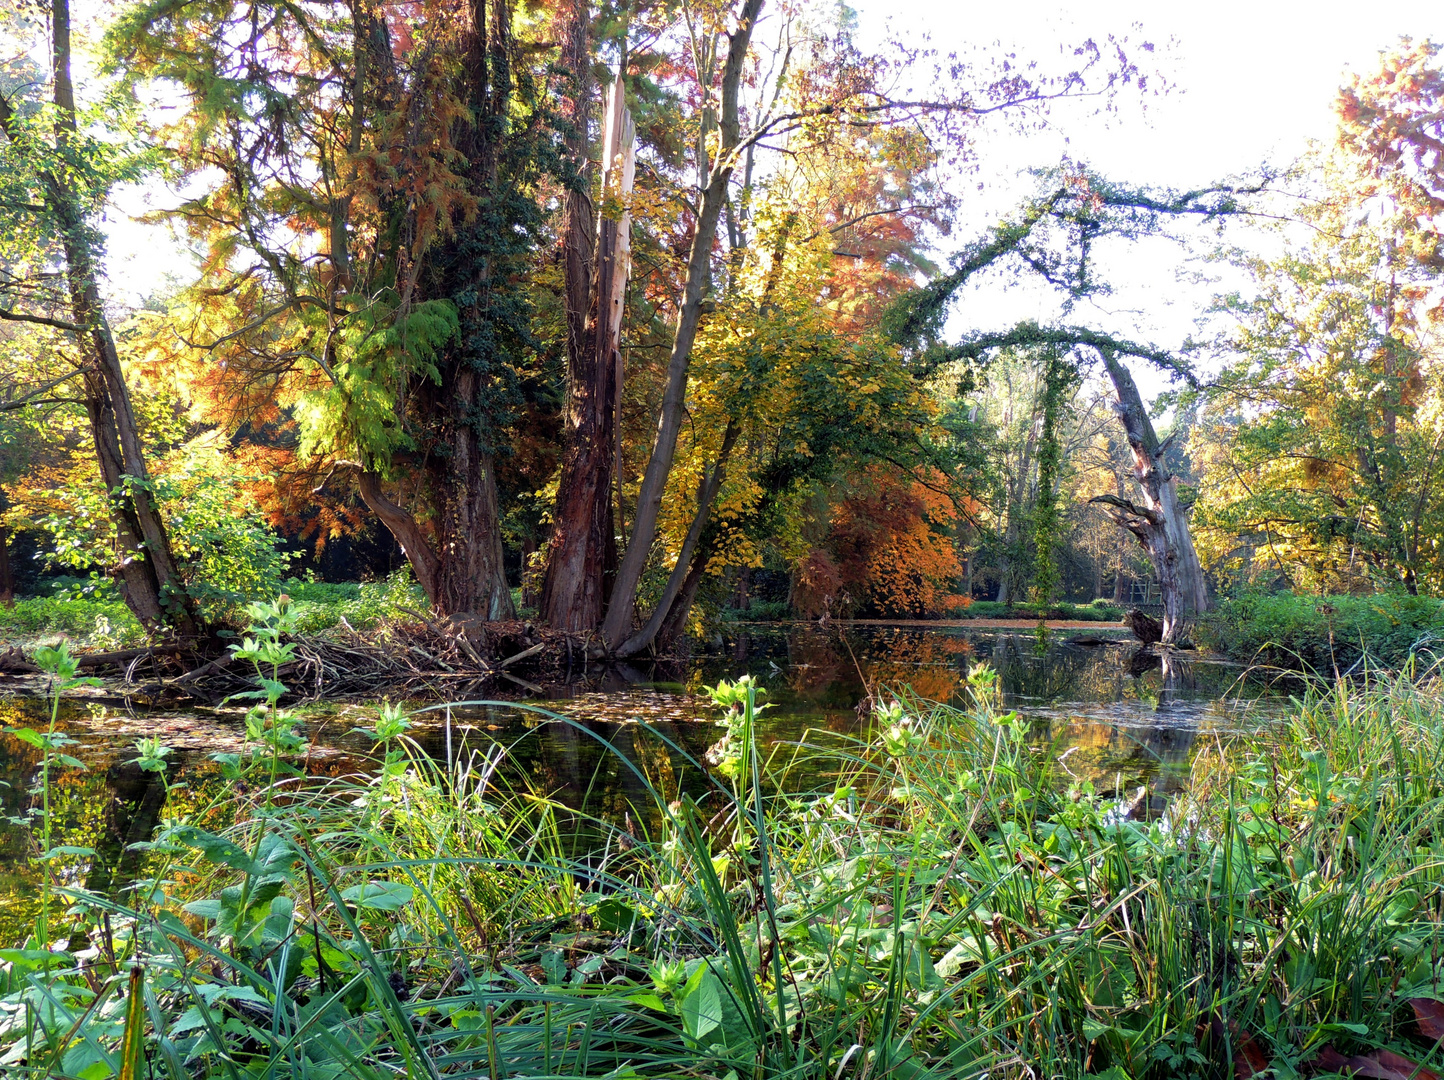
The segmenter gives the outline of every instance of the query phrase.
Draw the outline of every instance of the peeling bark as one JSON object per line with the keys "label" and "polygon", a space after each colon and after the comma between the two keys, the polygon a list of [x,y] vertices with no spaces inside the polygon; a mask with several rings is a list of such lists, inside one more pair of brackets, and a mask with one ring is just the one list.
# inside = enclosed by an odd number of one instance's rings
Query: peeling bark
{"label": "peeling bark", "polygon": [[[597,230],[596,258],[592,258],[590,204],[582,192],[569,192],[564,239],[568,336],[568,396],[566,442],[540,608],[541,617],[558,629],[586,632],[602,623],[606,579],[616,568],[616,528],[612,491],[617,452],[622,371],[619,343],[630,257],[630,220],[627,211],[616,212],[616,200],[625,200],[633,186],[635,132],[619,74],[611,90],[605,123],[602,188],[603,205]],[[583,158],[584,146],[573,150]]]}

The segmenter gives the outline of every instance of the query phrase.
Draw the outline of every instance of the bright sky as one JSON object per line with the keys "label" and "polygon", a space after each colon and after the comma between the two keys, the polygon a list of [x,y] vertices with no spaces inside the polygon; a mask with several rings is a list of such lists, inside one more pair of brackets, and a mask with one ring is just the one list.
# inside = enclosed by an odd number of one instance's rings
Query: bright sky
{"label": "bright sky", "polygon": [[[1166,97],[1148,96],[1146,111],[1133,97],[1111,117],[1091,116],[1092,106],[1056,108],[1054,130],[1026,139],[1006,136],[989,141],[983,171],[989,190],[972,198],[970,222],[952,236],[960,245],[1030,190],[1017,176],[1027,167],[1056,165],[1065,154],[1123,182],[1190,188],[1248,170],[1268,161],[1281,165],[1300,155],[1310,139],[1328,139],[1332,129],[1331,103],[1347,69],[1369,71],[1380,53],[1402,35],[1444,40],[1444,9],[1434,0],[1373,0],[1372,4],[1223,0],[1199,4],[1144,2],[1140,0],[1080,0],[1065,4],[1023,0],[953,3],[943,0],[853,0],[864,41],[879,40],[890,31],[916,43],[924,32],[941,52],[998,46],[1044,62],[1059,59],[1059,49],[1092,37],[1100,41],[1110,33],[1159,45],[1152,58],[1175,88]],[[1076,311],[1072,319],[1174,347],[1187,337],[1213,290],[1179,283],[1174,275],[1183,268],[1178,247],[1158,242],[1121,252],[1104,270],[1117,289],[1098,309]],[[164,235],[111,214],[111,288],[117,299],[133,302],[161,285],[165,274],[186,272]],[[1048,322],[1057,315],[1053,300],[1039,290],[982,287],[962,302],[954,327],[1003,327],[1023,317]],[[132,192],[118,208],[132,214],[145,208]],[[1146,394],[1164,386],[1140,372]]]}
{"label": "bright sky", "polygon": [[[1056,165],[1065,154],[1118,181],[1192,189],[1266,163],[1285,164],[1302,154],[1310,139],[1328,140],[1333,130],[1332,103],[1347,70],[1368,72],[1376,66],[1379,53],[1403,35],[1444,41],[1444,6],[1420,0],[1374,0],[1370,3],[1215,0],[1209,3],[1162,3],[1137,0],[1078,0],[1065,4],[1023,0],[958,3],[935,0],[854,0],[864,38],[877,40],[891,29],[907,39],[925,31],[941,52],[995,43],[1026,58],[1055,59],[1060,46],[1113,34],[1159,45],[1152,57],[1174,87],[1168,97],[1147,96],[1146,111],[1131,103],[1109,117],[1088,116],[1089,108],[1056,108],[1056,131],[1026,140],[997,138],[986,156],[990,190],[982,196],[984,221],[993,220],[1028,190],[1013,180],[1023,168]],[[1123,252],[1104,272],[1117,288],[1103,310],[1080,310],[1071,316],[1128,336],[1176,347],[1187,337],[1213,289],[1177,283],[1181,251],[1168,242]],[[1024,317],[1046,322],[1057,313],[1052,300],[1039,291],[983,287],[964,301],[952,325],[959,331],[974,327],[1000,328]],[[1147,395],[1163,388],[1162,382],[1138,372]]]}

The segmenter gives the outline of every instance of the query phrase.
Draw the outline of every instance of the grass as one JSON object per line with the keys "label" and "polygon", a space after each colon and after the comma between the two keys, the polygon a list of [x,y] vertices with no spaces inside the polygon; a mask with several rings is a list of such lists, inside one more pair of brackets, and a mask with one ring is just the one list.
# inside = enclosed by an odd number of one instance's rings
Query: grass
{"label": "grass", "polygon": [[[655,731],[631,733],[644,752],[615,758],[651,795],[622,818],[575,819],[540,791],[499,785],[504,752],[436,763],[411,744],[399,709],[376,710],[377,763],[367,775],[308,779],[289,763],[295,727],[270,685],[247,721],[253,750],[221,758],[234,780],[221,806],[168,821],[150,849],[152,875],[122,903],[64,884],[83,855],[61,852],[45,862],[70,913],[59,952],[37,939],[0,956],[0,1066],[10,1075],[125,1075],[125,1048],[139,1040],[153,1074],[174,1077],[694,1077],[739,1078],[1108,1077],[1115,1079],[1327,1074],[1333,1061],[1440,1063],[1412,1017],[1444,995],[1444,693],[1434,679],[1379,678],[1313,693],[1269,736],[1202,750],[1188,791],[1155,822],[1124,821],[1119,806],[1086,787],[1068,787],[1026,743],[1026,721],[999,709],[995,675],[974,669],[965,711],[899,700],[880,707],[867,737],[794,752],[836,779],[820,791],[789,792],[757,750],[758,689],[747,679],[715,689],[723,714],[705,793],[692,799],[660,781],[680,752]],[[251,658],[268,677],[283,659],[294,614],[274,608],[260,619]],[[142,756],[153,769],[165,754],[153,745]]]}
{"label": "grass", "polygon": [[[139,623],[118,596],[82,597],[43,596],[18,599],[10,608],[0,607],[0,640],[8,644],[45,645],[64,640],[82,649],[97,650],[122,648],[142,643],[147,636]],[[331,584],[290,579],[282,585],[292,600],[299,633],[321,633],[341,627],[343,621],[360,632],[394,619],[414,620],[413,612],[426,612],[430,606],[425,595],[411,578],[407,570],[376,582]]]}
{"label": "grass", "polygon": [[1318,597],[1281,593],[1252,592],[1221,601],[1216,610],[1201,621],[1199,636],[1211,647],[1241,662],[1269,664],[1330,675],[1359,669],[1366,659],[1377,665],[1394,668],[1404,665],[1413,653],[1431,654],[1444,639],[1444,604],[1433,598],[1393,594],[1358,597],[1338,596]]}

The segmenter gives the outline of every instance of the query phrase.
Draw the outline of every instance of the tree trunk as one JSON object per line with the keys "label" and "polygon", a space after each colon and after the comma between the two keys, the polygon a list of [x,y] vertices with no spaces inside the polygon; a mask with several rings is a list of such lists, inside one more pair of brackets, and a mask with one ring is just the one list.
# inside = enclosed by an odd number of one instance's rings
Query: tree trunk
{"label": "tree trunk", "polygon": [[15,598],[15,585],[9,547],[10,543],[10,530],[6,528],[0,528],[0,604],[7,608],[13,606]]}
{"label": "tree trunk", "polygon": [[1142,506],[1114,496],[1097,496],[1093,501],[1106,505],[1109,517],[1129,530],[1148,553],[1159,582],[1163,611],[1163,644],[1176,643],[1188,618],[1207,611],[1208,599],[1203,574],[1183,512],[1178,503],[1176,478],[1168,472],[1163,462],[1165,447],[1160,445],[1131,375],[1113,351],[1100,350],[1116,393],[1115,412],[1122,424],[1134,459],[1134,478],[1143,497]]}
{"label": "tree trunk", "polygon": [[396,540],[411,566],[418,583],[434,606],[438,605],[439,558],[432,548],[426,535],[409,511],[393,502],[383,493],[381,477],[377,472],[367,470],[361,473],[358,479],[358,493],[366,505],[381,521]]}
{"label": "tree trunk", "polygon": [[454,401],[452,457],[443,463],[436,482],[439,509],[436,544],[439,557],[434,608],[441,615],[473,613],[487,620],[514,619],[515,609],[504,570],[498,501],[492,457],[484,452],[468,420],[481,405],[481,380],[470,370],[460,377]]}
{"label": "tree trunk", "polygon": [[[84,375],[85,401],[102,480],[106,486],[117,535],[117,582],[123,599],[148,630],[168,626],[190,637],[203,629],[175,562],[165,524],[151,494],[144,453],[125,377],[98,289],[94,238],[64,169],[43,173],[47,202],[59,225],[73,322],[82,329],[78,335],[87,363]],[[70,18],[68,0],[54,0],[51,6],[56,143],[62,154],[76,131],[76,111],[71,74]]]}
{"label": "tree trunk", "polygon": [[[428,383],[419,390],[436,419],[436,451],[428,455],[426,468],[435,534],[429,538],[412,513],[389,500],[381,491],[380,478],[373,470],[360,473],[359,493],[401,544],[417,578],[438,616],[473,614],[489,620],[514,618],[515,610],[504,571],[497,489],[492,455],[484,434],[491,416],[490,388],[496,362],[498,309],[493,261],[500,256],[494,220],[480,214],[478,220],[460,229],[449,239],[450,250],[437,260],[439,277],[426,283],[430,294],[448,296],[460,309],[460,340],[440,366],[439,386]],[[510,11],[507,0],[470,0],[465,57],[469,122],[459,125],[457,144],[467,161],[467,184],[478,203],[495,203],[500,173],[497,138],[510,105]]]}
{"label": "tree trunk", "polygon": [[[674,607],[683,593],[692,567],[692,563],[724,476],[727,464],[742,427],[734,417],[725,430],[717,461],[699,486],[696,511],[671,574],[655,609],[645,626],[626,639],[615,651],[618,657],[633,656],[652,646],[665,621],[672,616]],[[707,561],[707,555],[699,559],[701,570],[685,603],[689,608]],[[683,608],[672,621],[685,620],[686,612]]]}
{"label": "tree trunk", "polygon": [[657,519],[675,454],[677,438],[683,422],[688,369],[710,271],[711,253],[734,165],[732,152],[740,142],[739,89],[749,42],[764,0],[745,0],[736,29],[732,32],[722,77],[719,152],[701,199],[655,439],[639,492],[631,536],[614,582],[601,633],[609,649],[618,649],[630,636],[635,609],[636,595],[656,534]]}
{"label": "tree trunk", "polygon": [[656,642],[661,648],[669,649],[679,640],[686,629],[687,620],[711,558],[711,551],[704,547],[693,561],[680,590],[658,632]]}
{"label": "tree trunk", "polygon": [[[621,371],[619,341],[629,262],[629,215],[616,204],[631,193],[634,171],[634,127],[624,104],[623,82],[619,74],[610,92],[603,152],[602,204],[595,261],[591,257],[591,214],[584,193],[569,192],[564,241],[568,335],[568,400],[566,441],[540,613],[553,627],[574,631],[592,630],[602,622],[605,578],[616,568],[616,541],[612,486],[616,455]],[[586,53],[583,47],[578,63],[585,68]],[[584,146],[575,151],[584,160]]]}

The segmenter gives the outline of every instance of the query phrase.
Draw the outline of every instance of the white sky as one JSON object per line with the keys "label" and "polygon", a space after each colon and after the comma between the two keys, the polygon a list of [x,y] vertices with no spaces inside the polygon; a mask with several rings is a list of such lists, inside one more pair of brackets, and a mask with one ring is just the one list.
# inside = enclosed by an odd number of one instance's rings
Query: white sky
{"label": "white sky", "polygon": [[[877,40],[891,31],[907,39],[926,31],[933,47],[945,52],[995,44],[1026,59],[1055,60],[1060,46],[1113,34],[1159,45],[1152,58],[1174,88],[1166,97],[1146,96],[1146,110],[1134,100],[1109,117],[1090,115],[1090,107],[1057,107],[1054,131],[1028,139],[996,138],[985,151],[989,191],[981,195],[982,224],[992,220],[1029,191],[1022,169],[1057,165],[1064,154],[1120,182],[1194,188],[1270,163],[1284,165],[1301,155],[1310,140],[1328,140],[1333,132],[1332,104],[1348,70],[1368,72],[1376,67],[1379,53],[1401,37],[1444,39],[1444,6],[1419,0],[1374,0],[1373,4],[1287,3],[1271,0],[1168,3],[1108,0],[1050,3],[1028,0],[952,3],[935,0],[854,0],[864,40]],[[1116,288],[1097,310],[1077,309],[1069,319],[1174,348],[1183,342],[1210,299],[1212,288],[1178,282],[1176,273],[1187,268],[1177,245],[1162,242],[1133,246],[1111,258],[1103,273]],[[1025,317],[1046,322],[1057,315],[1053,299],[1038,290],[983,287],[964,299],[952,322],[953,329],[1000,328]],[[1138,370],[1140,385],[1149,396],[1163,388],[1162,379]],[[1240,243],[1248,237],[1235,229],[1228,239]],[[970,233],[962,229],[953,239],[962,243]]]}
{"label": "white sky", "polygon": [[[1284,164],[1301,154],[1310,139],[1328,139],[1332,130],[1331,104],[1347,69],[1367,71],[1400,35],[1444,40],[1444,6],[1419,0],[1376,0],[1372,5],[1228,0],[1203,3],[1148,3],[1137,0],[1084,0],[1065,4],[1023,0],[953,3],[942,0],[853,0],[864,42],[892,33],[919,44],[924,32],[942,52],[993,46],[1016,51],[1022,59],[1056,60],[1061,47],[1112,33],[1161,46],[1152,58],[1175,88],[1165,97],[1148,96],[1146,111],[1133,100],[1112,116],[1089,115],[1092,107],[1062,106],[1055,110],[1053,130],[1025,139],[1003,135],[986,144],[983,176],[989,189],[971,199],[969,220],[950,240],[960,245],[1031,190],[1019,173],[1028,167],[1056,165],[1065,154],[1121,182],[1195,187],[1269,163]],[[1209,300],[1210,288],[1179,283],[1174,275],[1183,268],[1180,250],[1170,243],[1154,243],[1118,253],[1104,269],[1117,291],[1096,310],[1079,309],[1071,317],[1132,337],[1177,347]],[[186,272],[166,233],[124,220],[145,207],[135,192],[127,194],[110,216],[111,290],[117,300],[133,302],[163,285],[165,274]],[[955,328],[1002,327],[1024,317],[1048,322],[1057,315],[1052,299],[1038,290],[984,287],[964,299],[954,320]],[[1162,389],[1162,383],[1139,372],[1146,394]]]}

